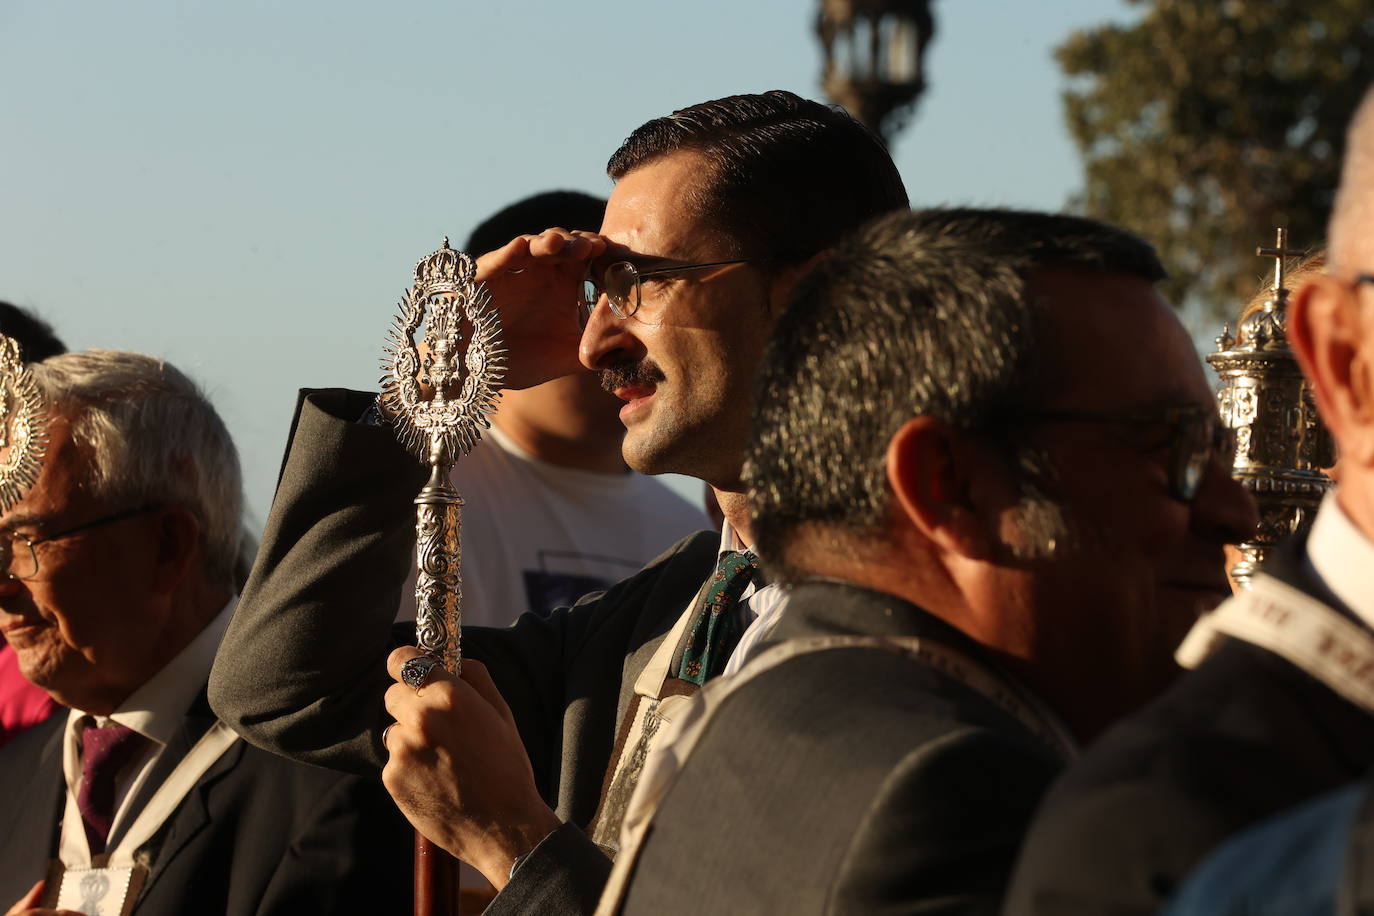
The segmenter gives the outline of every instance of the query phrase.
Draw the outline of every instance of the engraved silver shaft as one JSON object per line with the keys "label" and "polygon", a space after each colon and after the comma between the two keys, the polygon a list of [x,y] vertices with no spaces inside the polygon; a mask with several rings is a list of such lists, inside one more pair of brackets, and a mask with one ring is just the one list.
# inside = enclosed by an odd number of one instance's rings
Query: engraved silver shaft
{"label": "engraved silver shaft", "polygon": [[417,545],[416,630],[418,647],[439,659],[447,670],[457,674],[461,665],[461,509],[463,500],[449,482],[448,468],[438,463],[431,466],[431,478],[415,500]]}

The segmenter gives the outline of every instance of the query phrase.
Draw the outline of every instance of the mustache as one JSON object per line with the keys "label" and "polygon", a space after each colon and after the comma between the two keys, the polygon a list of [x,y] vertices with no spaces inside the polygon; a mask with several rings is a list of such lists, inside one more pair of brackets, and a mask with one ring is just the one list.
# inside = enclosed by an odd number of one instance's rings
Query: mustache
{"label": "mustache", "polygon": [[600,385],[608,393],[620,388],[658,383],[666,378],[662,371],[652,360],[646,359],[638,361],[624,361],[612,365],[600,371]]}

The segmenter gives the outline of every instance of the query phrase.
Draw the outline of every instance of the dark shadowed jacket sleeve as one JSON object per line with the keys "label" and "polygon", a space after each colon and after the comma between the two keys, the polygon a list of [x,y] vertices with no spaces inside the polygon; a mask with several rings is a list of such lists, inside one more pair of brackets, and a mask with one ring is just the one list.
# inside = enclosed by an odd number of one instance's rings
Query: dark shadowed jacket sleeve
{"label": "dark shadowed jacket sleeve", "polygon": [[[398,446],[390,429],[356,423],[372,396],[340,390],[303,392],[256,563],[212,669],[210,697],[214,712],[252,743],[282,756],[350,772],[376,775],[387,759],[379,737],[387,719],[381,698],[390,683],[384,660],[394,646],[413,642],[413,627],[392,625],[415,545],[413,500],[426,476],[418,462]],[[636,674],[709,571],[719,538],[712,532],[684,539],[635,577],[546,616],[525,613],[511,628],[464,628],[464,655],[484,661],[516,718],[540,792],[568,824],[530,857],[490,912],[589,913],[610,863],[581,831],[595,809],[618,721]]]}
{"label": "dark shadowed jacket sleeve", "polygon": [[534,850],[484,912],[488,916],[514,916],[518,914],[559,914],[565,916],[594,913],[611,870],[612,861],[574,825],[564,824],[548,837]]}
{"label": "dark shadowed jacket sleeve", "polygon": [[216,659],[208,691],[214,712],[250,742],[284,756],[355,773],[376,773],[385,762],[378,729],[384,715],[381,699],[389,680],[384,661],[392,646],[391,630],[414,541],[410,502],[424,482],[422,466],[399,447],[391,429],[352,423],[368,406],[371,396],[340,389],[301,393],[278,485],[254,567]]}
{"label": "dark shadowed jacket sleeve", "polygon": [[[407,911],[412,902],[410,880],[412,834],[391,800],[375,782],[344,775],[308,809],[295,817],[294,829],[274,842],[281,847],[279,857],[252,912],[257,916],[273,916],[277,914],[380,913]],[[275,825],[279,833],[285,826],[279,819]],[[300,804],[299,799],[292,799],[286,804]]]}
{"label": "dark shadowed jacket sleeve", "polygon": [[[289,758],[355,773],[378,773],[386,760],[379,733],[388,721],[381,698],[391,681],[385,670],[386,655],[397,645],[414,643],[412,625],[392,625],[410,567],[415,536],[413,500],[425,479],[420,463],[397,444],[391,429],[355,423],[372,396],[338,389],[302,393],[282,471],[255,565],[217,657],[209,685],[214,712],[252,743]],[[598,592],[548,616],[526,614],[508,628],[464,628],[463,652],[487,663],[520,728],[540,788],[552,805],[559,792],[562,717],[568,704],[568,669],[573,666],[614,686],[629,636],[607,641],[604,654],[585,650],[606,618]],[[615,598],[647,589],[633,580],[612,590]],[[636,601],[616,600],[615,612],[633,618]]]}

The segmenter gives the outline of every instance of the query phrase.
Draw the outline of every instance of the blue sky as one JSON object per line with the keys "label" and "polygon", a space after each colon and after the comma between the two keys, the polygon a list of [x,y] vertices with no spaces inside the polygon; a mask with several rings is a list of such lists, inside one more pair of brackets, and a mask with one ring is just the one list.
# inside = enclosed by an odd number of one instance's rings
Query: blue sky
{"label": "blue sky", "polygon": [[[679,107],[731,93],[781,88],[818,98],[820,51],[811,31],[816,4],[799,0],[504,2],[224,2],[4,0],[0,12],[0,297],[35,309],[54,324],[70,346],[130,349],[166,357],[208,388],[242,449],[249,508],[259,522],[269,503],[297,387],[374,387],[385,331],[414,262],[448,234],[458,243],[483,218],[513,199],[556,186],[607,194],[604,160],[635,125]],[[1120,0],[1064,0],[1055,4],[986,0],[936,0],[937,36],[927,52],[928,93],[892,150],[916,205],[955,202],[1059,208],[1081,182],[1080,163],[1064,129],[1059,100],[1064,85],[1050,52],[1071,30],[1137,14]]]}

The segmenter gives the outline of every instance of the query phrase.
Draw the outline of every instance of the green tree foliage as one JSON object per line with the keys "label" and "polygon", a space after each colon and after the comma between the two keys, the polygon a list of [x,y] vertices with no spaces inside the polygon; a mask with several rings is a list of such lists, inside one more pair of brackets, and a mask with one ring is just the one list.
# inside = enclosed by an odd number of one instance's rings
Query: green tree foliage
{"label": "green tree foliage", "polygon": [[1233,315],[1255,289],[1267,266],[1253,255],[1257,244],[1272,245],[1274,226],[1287,225],[1291,247],[1321,245],[1339,173],[1346,124],[1374,77],[1374,4],[1367,0],[1130,0],[1147,8],[1135,24],[1106,26],[1074,33],[1055,52],[1062,69],[1074,80],[1064,97],[1068,124],[1085,159],[1086,189],[1075,205],[1084,212],[1134,229],[1156,244],[1173,278],[1167,292],[1176,304],[1190,295],[1219,315]]}

